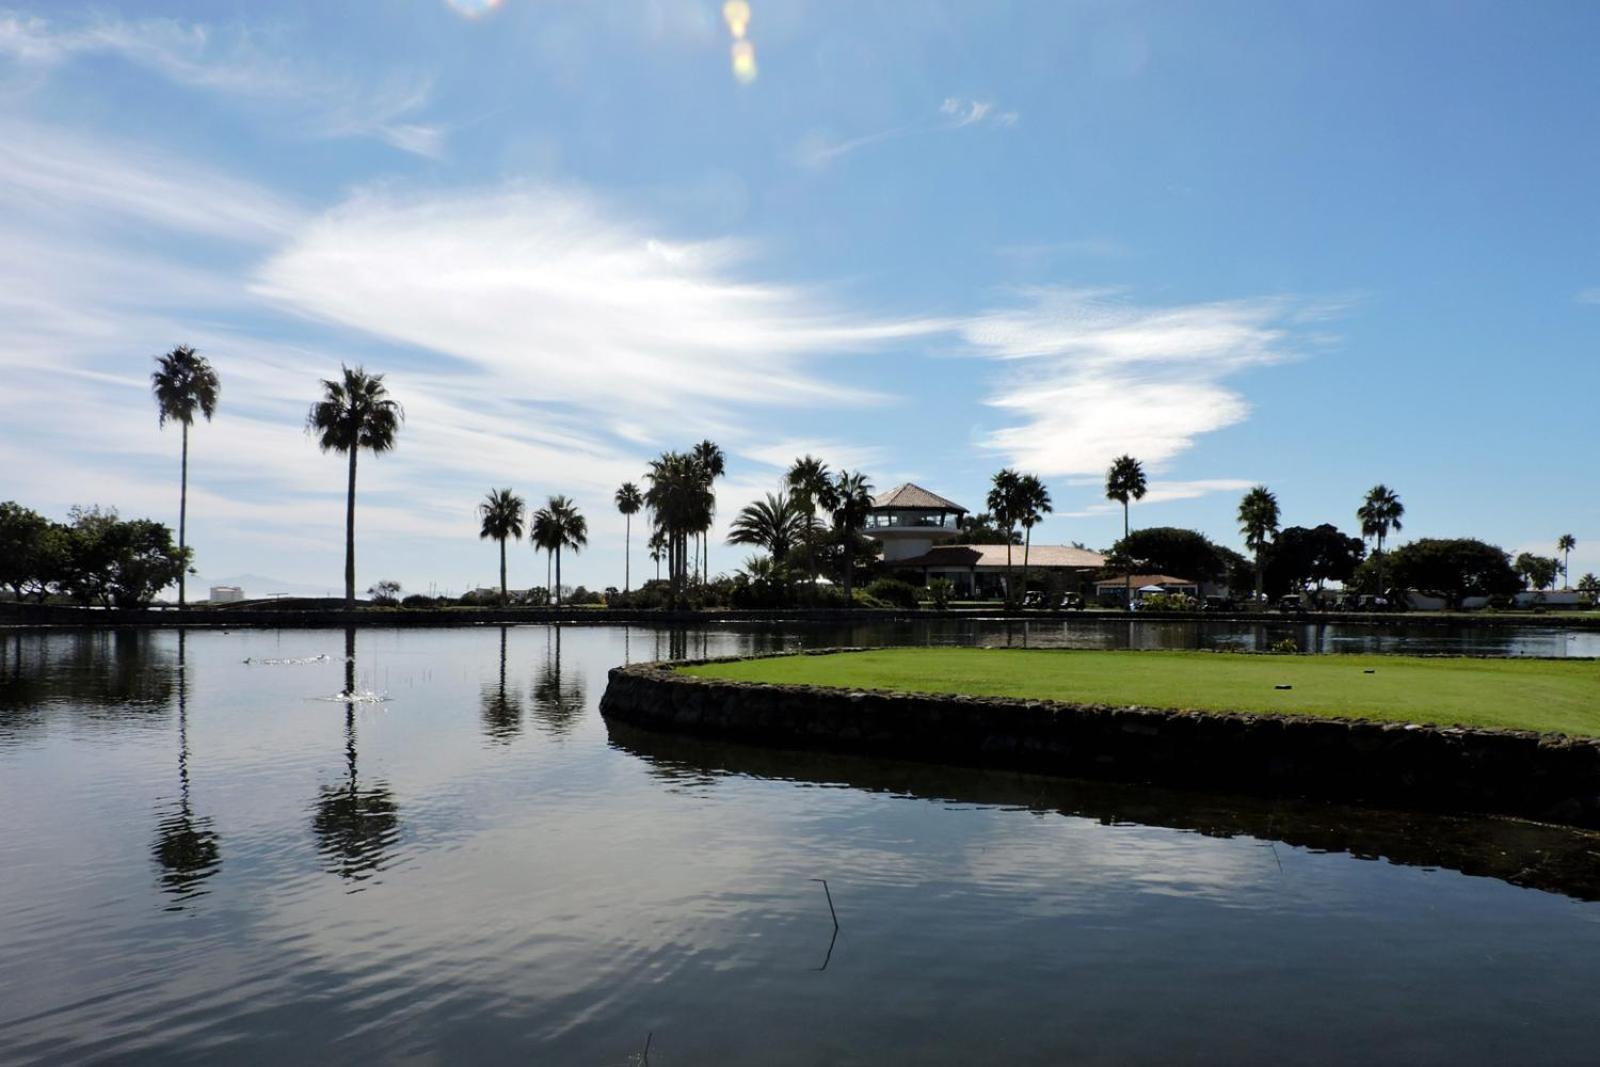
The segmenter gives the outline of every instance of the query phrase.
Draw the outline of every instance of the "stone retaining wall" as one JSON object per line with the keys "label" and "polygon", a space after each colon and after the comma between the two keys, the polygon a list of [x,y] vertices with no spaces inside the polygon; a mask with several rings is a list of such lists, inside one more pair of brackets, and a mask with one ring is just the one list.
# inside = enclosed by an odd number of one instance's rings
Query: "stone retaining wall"
{"label": "stone retaining wall", "polygon": [[1600,829],[1600,742],[1525,732],[1479,730],[1262,714],[1198,712],[748,683],[686,676],[661,663],[613,668],[600,708],[604,718],[640,727],[784,747],[830,749],[929,761],[1007,767],[1067,776],[1115,779],[1226,791],[1301,796],[1422,810],[1500,814]]}

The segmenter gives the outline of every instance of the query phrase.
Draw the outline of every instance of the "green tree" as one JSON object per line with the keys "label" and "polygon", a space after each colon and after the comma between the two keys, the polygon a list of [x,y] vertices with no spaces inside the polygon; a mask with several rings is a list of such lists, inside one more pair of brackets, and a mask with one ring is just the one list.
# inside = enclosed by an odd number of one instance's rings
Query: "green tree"
{"label": "green tree", "polygon": [[1314,583],[1320,591],[1327,581],[1350,582],[1365,556],[1365,546],[1361,539],[1344,534],[1331,524],[1323,524],[1313,528],[1295,526],[1283,529],[1267,551],[1266,566],[1266,585],[1275,592],[1287,588],[1299,591]]}
{"label": "green tree", "polygon": [[703,553],[704,563],[702,568],[697,557],[696,563],[701,582],[709,581],[709,531],[715,515],[714,482],[725,474],[725,456],[720,447],[708,439],[694,446],[691,453],[705,483],[707,504],[704,510],[702,526],[695,532]]}
{"label": "green tree", "polygon": [[323,398],[311,407],[307,420],[307,431],[315,434],[321,451],[342,453],[348,455],[345,580],[345,602],[347,609],[355,606],[355,514],[358,454],[364,448],[377,455],[393,450],[404,416],[403,407],[389,396],[382,374],[368,374],[360,367],[342,366],[340,379],[322,380]]}
{"label": "green tree", "polygon": [[545,508],[540,510],[548,514],[547,538],[553,549],[555,570],[553,590],[557,607],[561,607],[561,562],[563,548],[570,548],[575,554],[587,545],[587,523],[574,502],[562,495],[550,497]]}
{"label": "green tree", "polygon": [[529,543],[537,551],[545,551],[547,558],[547,578],[545,590],[545,603],[549,604],[554,602],[553,580],[554,554],[558,535],[558,520],[548,507],[542,507],[531,513],[529,529]]}
{"label": "green tree", "polygon": [[767,494],[764,500],[751,503],[742,509],[731,525],[726,543],[764,548],[770,555],[773,563],[783,565],[789,552],[805,538],[807,516],[791,495],[781,491],[776,494]]}
{"label": "green tree", "polygon": [[1529,589],[1538,590],[1553,587],[1560,568],[1559,562],[1553,558],[1525,552],[1518,555],[1513,564],[1513,569],[1526,583]]}
{"label": "green tree", "polygon": [[1561,570],[1564,584],[1570,584],[1570,554],[1577,544],[1575,537],[1569,533],[1563,535],[1558,539],[1557,548],[1563,557]]}
{"label": "green tree", "polygon": [[[220,379],[207,360],[189,346],[178,346],[165,356],[155,357],[159,367],[151,376],[152,391],[158,407],[158,425],[164,427],[170,420],[179,423],[182,431],[178,549],[186,550],[187,478],[190,428],[197,413],[210,422],[214,416],[220,394]],[[178,576],[179,608],[186,606],[186,573],[181,570]]]}
{"label": "green tree", "polygon": [[857,541],[872,505],[872,486],[863,473],[840,470],[835,478],[831,502],[833,503],[832,523],[837,542],[841,548],[845,598],[847,605],[854,607],[853,586],[855,562],[858,549]]}
{"label": "green tree", "polygon": [[1119,569],[1148,568],[1150,572],[1186,578],[1199,583],[1220,579],[1227,574],[1227,563],[1220,548],[1198,531],[1171,527],[1151,527],[1131,532],[1113,546],[1109,555],[1110,565]]}
{"label": "green tree", "polygon": [[1018,507],[1017,520],[1024,530],[1023,587],[1027,586],[1029,567],[1029,556],[1031,548],[1031,529],[1053,510],[1053,504],[1048,489],[1036,475],[1026,474],[1021,476],[1018,487]]}
{"label": "green tree", "polygon": [[1012,578],[1012,538],[1019,521],[1019,514],[1023,507],[1022,492],[1022,476],[1010,468],[1006,468],[994,474],[985,504],[993,516],[996,524],[1006,535],[1007,556],[1005,578],[1006,599],[1008,604],[1016,600]]}
{"label": "green tree", "polygon": [[1391,580],[1397,589],[1408,589],[1444,599],[1451,608],[1456,608],[1467,596],[1498,596],[1511,595],[1521,588],[1522,583],[1512,566],[1509,556],[1498,547],[1473,539],[1425,539],[1408,543],[1388,553],[1386,562]]}
{"label": "green tree", "polygon": [[174,583],[188,562],[188,552],[173,544],[171,529],[150,520],[122,521],[113,509],[73,508],[70,514],[63,582],[64,590],[81,604],[97,603],[104,607],[135,608],[147,606],[160,591]]}
{"label": "green tree", "polygon": [[1600,602],[1600,578],[1591,572],[1584,575],[1577,584],[1577,590],[1588,595],[1593,602]]}
{"label": "green tree", "polygon": [[618,510],[625,518],[625,576],[624,593],[631,589],[631,517],[640,511],[644,505],[644,498],[638,486],[632,482],[626,482],[615,492],[614,503]]}
{"label": "green tree", "polygon": [[1259,485],[1252,488],[1242,499],[1239,506],[1237,516],[1247,547],[1253,551],[1255,558],[1255,594],[1258,600],[1262,596],[1264,576],[1263,554],[1278,529],[1280,516],[1278,502],[1274,494],[1264,486]]}
{"label": "green tree", "polygon": [[1001,528],[993,515],[986,511],[961,518],[959,526],[962,543],[972,545],[985,545],[1020,544],[1021,538],[1014,529],[1007,531]]}
{"label": "green tree", "polygon": [[15,502],[0,503],[0,585],[10,588],[18,602],[37,585],[47,586],[56,576],[45,563],[45,550],[52,537],[52,523],[42,515]]}
{"label": "green tree", "polygon": [[498,542],[500,559],[500,587],[501,601],[505,602],[508,596],[507,581],[506,546],[509,539],[521,539],[524,533],[525,501],[508,487],[490,491],[478,508],[481,521],[480,539],[491,539]]}
{"label": "green tree", "polygon": [[1404,505],[1395,491],[1380,483],[1368,491],[1357,511],[1362,537],[1375,539],[1374,559],[1378,574],[1378,590],[1381,594],[1385,590],[1384,579],[1384,542],[1391,531],[1398,532],[1403,529],[1401,520],[1405,513]]}
{"label": "green tree", "polygon": [[817,514],[819,510],[830,513],[833,509],[833,486],[828,466],[822,461],[808,454],[795,460],[787,473],[786,480],[792,498],[805,514],[807,568],[812,586],[816,584],[817,570],[815,547],[818,527]]}
{"label": "green tree", "polygon": [[673,605],[682,606],[689,569],[689,536],[708,528],[714,505],[709,481],[705,478],[703,466],[690,454],[667,452],[651,462],[645,477],[646,485],[645,498],[664,540]]}
{"label": "green tree", "polygon": [[[1107,472],[1105,491],[1106,498],[1121,503],[1124,509],[1124,540],[1128,537],[1130,530],[1130,502],[1143,499],[1148,489],[1146,476],[1141,463],[1130,455],[1123,455],[1113,460]],[[1125,606],[1132,610],[1132,572],[1129,568],[1125,573]]]}

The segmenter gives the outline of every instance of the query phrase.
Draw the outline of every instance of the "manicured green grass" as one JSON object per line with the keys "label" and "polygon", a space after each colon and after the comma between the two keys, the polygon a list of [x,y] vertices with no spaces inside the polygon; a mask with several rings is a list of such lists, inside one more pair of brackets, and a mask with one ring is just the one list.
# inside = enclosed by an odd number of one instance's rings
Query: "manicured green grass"
{"label": "manicured green grass", "polygon": [[1056,700],[1070,702],[1236,712],[1269,712],[1556,732],[1577,736],[1600,736],[1600,662],[1342,655],[1256,655],[1195,652],[1112,652],[1053,650],[902,648],[752,660],[683,668],[693,675],[757,682]]}

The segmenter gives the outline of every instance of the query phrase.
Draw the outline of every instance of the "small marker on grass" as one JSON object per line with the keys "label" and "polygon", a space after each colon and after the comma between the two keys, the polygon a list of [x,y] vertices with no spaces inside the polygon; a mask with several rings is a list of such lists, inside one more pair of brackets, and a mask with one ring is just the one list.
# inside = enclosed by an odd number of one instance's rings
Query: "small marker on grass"
{"label": "small marker on grass", "polygon": [[1292,690],[1293,686],[1289,684],[1278,684],[1273,687],[1277,690]]}

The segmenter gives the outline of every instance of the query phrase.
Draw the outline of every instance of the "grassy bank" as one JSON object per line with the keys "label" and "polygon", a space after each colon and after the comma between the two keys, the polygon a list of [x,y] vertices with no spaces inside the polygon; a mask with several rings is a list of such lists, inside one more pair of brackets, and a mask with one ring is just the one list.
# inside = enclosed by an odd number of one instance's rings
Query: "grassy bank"
{"label": "grassy bank", "polygon": [[1577,736],[1600,736],[1600,663],[1584,660],[1562,661],[1337,655],[1279,656],[1186,652],[1112,652],[1051,650],[904,648],[752,660],[684,668],[688,674],[731,680],[1216,711],[1267,712],[1554,732]]}

